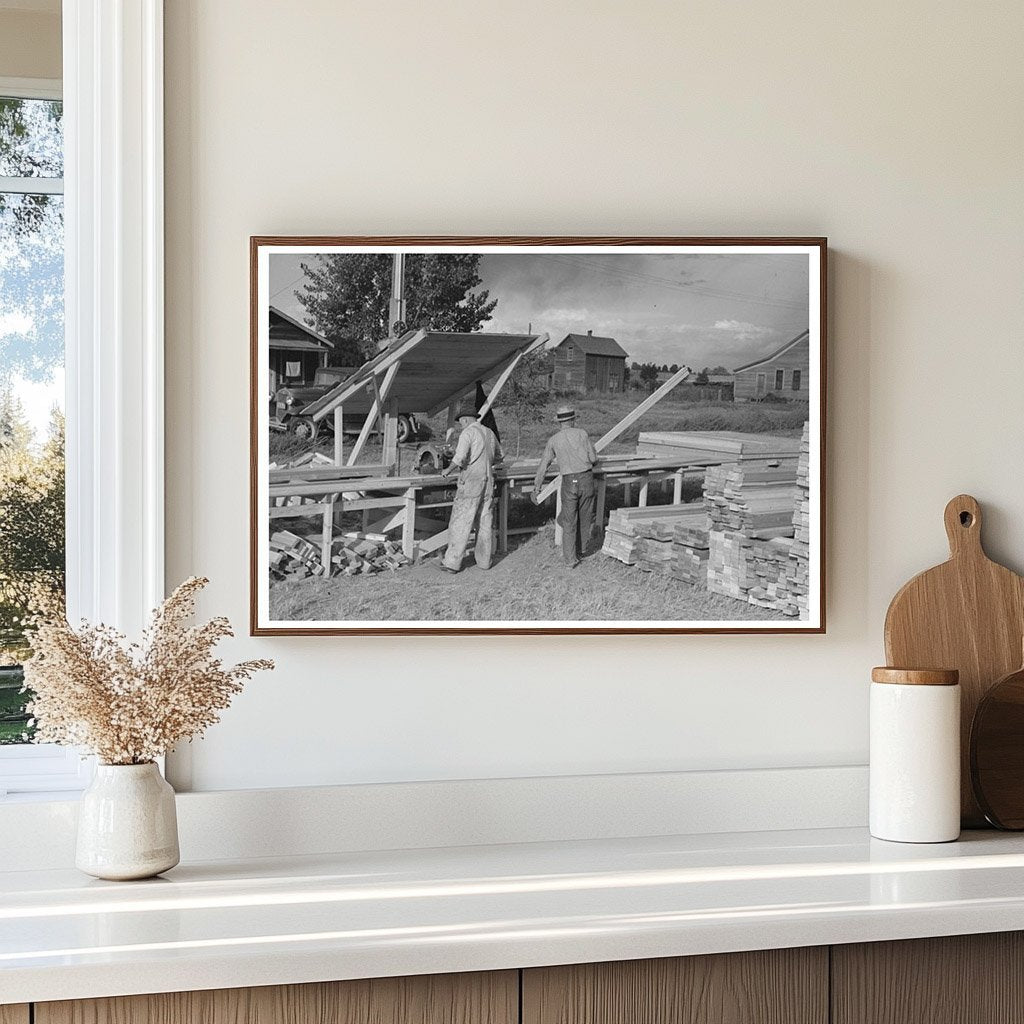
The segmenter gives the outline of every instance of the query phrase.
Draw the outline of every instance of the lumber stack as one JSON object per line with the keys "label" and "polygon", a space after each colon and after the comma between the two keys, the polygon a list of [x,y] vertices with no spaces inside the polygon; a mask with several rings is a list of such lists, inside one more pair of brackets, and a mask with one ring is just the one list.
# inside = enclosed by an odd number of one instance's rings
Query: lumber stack
{"label": "lumber stack", "polygon": [[732,431],[645,431],[638,434],[637,455],[652,457],[679,457],[699,462],[717,461],[730,463],[757,460],[785,459],[795,461],[800,448],[797,438]]}
{"label": "lumber stack", "polygon": [[772,608],[792,617],[800,613],[796,597],[796,568],[791,557],[794,531],[793,518],[797,500],[797,466],[788,464],[777,468],[733,464],[709,468],[705,475],[704,499],[711,530],[707,576],[708,590],[762,607]]}
{"label": "lumber stack", "polygon": [[791,617],[798,615],[800,610],[795,589],[796,577],[796,564],[792,556],[793,538],[777,538],[752,542],[748,563],[753,579],[753,583],[746,597],[751,605],[776,609]]}
{"label": "lumber stack", "polygon": [[[677,525],[684,524],[706,530],[706,516],[701,503],[684,503],[676,505],[652,506],[640,508],[623,508],[610,511],[603,549],[604,554],[630,565],[638,564],[643,550],[642,540],[671,544],[674,540],[674,532]],[[659,560],[652,550],[652,557],[647,558],[649,562]]]}
{"label": "lumber stack", "polygon": [[390,541],[383,534],[347,533],[334,542],[330,569],[324,566],[320,548],[309,541],[289,531],[277,531],[271,536],[269,565],[272,577],[276,579],[301,579],[313,576],[348,575],[364,575],[397,570],[411,561],[402,551],[400,546]]}
{"label": "lumber stack", "polygon": [[269,544],[269,567],[272,578],[281,579],[299,579],[311,576],[326,576],[328,573],[322,562],[320,551],[314,544],[289,531],[280,530],[272,533]]}
{"label": "lumber stack", "polygon": [[345,575],[365,575],[387,571],[395,571],[411,561],[403,552],[400,545],[388,540],[385,535],[356,532],[342,534],[337,552],[332,555],[332,562],[336,572]]}
{"label": "lumber stack", "polygon": [[706,513],[700,522],[680,522],[675,525],[673,536],[673,553],[672,574],[675,578],[692,585],[704,587],[707,583],[708,573],[710,534]]}
{"label": "lumber stack", "polygon": [[794,590],[799,608],[800,617],[809,617],[810,549],[810,445],[809,422],[805,422],[801,442],[801,450],[797,471],[797,500],[793,517],[794,539],[791,554],[794,564]]}
{"label": "lumber stack", "polygon": [[709,541],[707,515],[702,503],[687,503],[678,505],[617,509],[610,514],[602,553],[645,571],[669,576],[692,585],[703,586],[705,582]]}
{"label": "lumber stack", "polygon": [[745,468],[738,464],[708,467],[705,473],[704,501],[712,531],[737,532],[749,536],[762,535],[764,531],[782,529],[787,532],[791,530],[793,522],[793,511],[796,499],[797,464],[771,469]]}

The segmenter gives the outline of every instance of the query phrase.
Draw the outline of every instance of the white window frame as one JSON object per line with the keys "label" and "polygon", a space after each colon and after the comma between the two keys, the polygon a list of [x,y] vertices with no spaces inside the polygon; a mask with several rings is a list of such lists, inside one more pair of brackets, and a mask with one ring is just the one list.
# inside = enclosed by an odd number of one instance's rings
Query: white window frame
{"label": "white window frame", "polygon": [[[63,83],[55,86],[64,99],[65,239],[66,493],[67,602],[70,621],[85,618],[110,624],[133,636],[140,632],[149,610],[164,597],[163,194],[163,0],[63,0]],[[83,788],[93,767],[72,751],[43,746],[0,747],[0,793],[51,793]],[[36,82],[42,87],[54,98],[54,82]]]}

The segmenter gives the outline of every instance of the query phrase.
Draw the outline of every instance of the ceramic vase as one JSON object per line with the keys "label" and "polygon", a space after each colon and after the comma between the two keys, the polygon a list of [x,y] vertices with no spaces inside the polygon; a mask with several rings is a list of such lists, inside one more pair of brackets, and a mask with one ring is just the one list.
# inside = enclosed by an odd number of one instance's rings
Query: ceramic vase
{"label": "ceramic vase", "polygon": [[128,880],[152,877],[175,866],[180,860],[174,790],[164,779],[154,762],[138,765],[97,765],[93,781],[81,798],[76,856],[76,865],[81,871],[98,878],[112,880]]}

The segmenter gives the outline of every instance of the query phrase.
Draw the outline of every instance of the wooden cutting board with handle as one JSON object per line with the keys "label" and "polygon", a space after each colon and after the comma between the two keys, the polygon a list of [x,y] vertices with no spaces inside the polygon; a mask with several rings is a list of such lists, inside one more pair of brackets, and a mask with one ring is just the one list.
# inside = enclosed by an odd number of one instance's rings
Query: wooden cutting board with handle
{"label": "wooden cutting board with handle", "polygon": [[1024,578],[986,557],[981,541],[982,515],[978,502],[967,494],[953,498],[945,508],[944,519],[950,550],[950,560],[914,576],[892,599],[885,620],[885,651],[888,665],[899,668],[945,667],[959,669],[962,695],[961,724],[961,812],[963,827],[985,827],[986,820],[974,797],[970,777],[970,730],[977,706],[991,685],[1020,666],[1021,639],[1024,634]]}

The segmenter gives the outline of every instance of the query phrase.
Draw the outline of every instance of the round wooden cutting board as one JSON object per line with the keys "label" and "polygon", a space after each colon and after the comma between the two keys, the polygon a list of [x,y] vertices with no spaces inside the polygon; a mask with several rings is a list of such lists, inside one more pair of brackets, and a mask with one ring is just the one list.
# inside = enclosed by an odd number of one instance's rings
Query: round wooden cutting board
{"label": "round wooden cutting board", "polygon": [[944,515],[951,559],[914,577],[900,589],[891,602],[885,620],[885,651],[888,665],[900,668],[939,665],[959,669],[962,694],[961,727],[961,813],[963,827],[983,827],[987,822],[973,795],[970,766],[970,736],[975,710],[990,686],[1020,666],[1021,644],[1024,633],[1024,578],[986,557],[981,540],[982,515],[978,502],[969,495],[958,495],[947,504]]}
{"label": "round wooden cutting board", "polygon": [[994,683],[979,703],[971,729],[970,760],[973,792],[988,821],[997,827],[1012,830],[1024,830],[1024,667]]}

